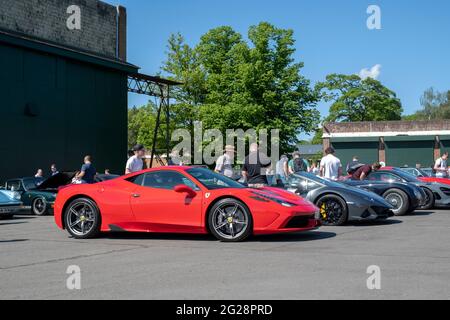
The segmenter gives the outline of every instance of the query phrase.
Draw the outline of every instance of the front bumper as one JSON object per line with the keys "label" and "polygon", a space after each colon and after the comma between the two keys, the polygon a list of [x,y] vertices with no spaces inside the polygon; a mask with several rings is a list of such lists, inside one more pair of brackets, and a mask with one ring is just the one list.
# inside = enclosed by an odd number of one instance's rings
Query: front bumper
{"label": "front bumper", "polygon": [[23,209],[22,205],[16,205],[12,206],[1,206],[0,209],[0,216],[4,215],[8,215],[13,214],[18,212]]}
{"label": "front bumper", "polygon": [[286,213],[278,213],[278,218],[273,221],[270,225],[263,228],[254,228],[254,234],[257,235],[268,234],[287,233],[291,233],[308,231],[317,229],[322,225],[321,221],[318,215],[319,210],[314,210],[314,212],[310,212],[306,213],[302,212],[297,212],[293,208],[292,212]]}
{"label": "front bumper", "polygon": [[389,207],[377,205],[363,205],[349,204],[348,208],[349,210],[349,214],[348,221],[374,221],[385,220],[389,218],[394,216],[393,211]]}

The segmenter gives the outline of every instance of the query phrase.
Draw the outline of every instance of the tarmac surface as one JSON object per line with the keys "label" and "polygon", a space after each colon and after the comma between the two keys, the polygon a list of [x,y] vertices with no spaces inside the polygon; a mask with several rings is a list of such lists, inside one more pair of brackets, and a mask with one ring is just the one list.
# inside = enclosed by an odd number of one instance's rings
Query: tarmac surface
{"label": "tarmac surface", "polygon": [[[0,299],[222,299],[232,300],[251,299],[450,299],[450,210],[418,211],[408,216],[392,218],[385,222],[373,224],[354,224],[342,227],[323,227],[316,231],[304,233],[255,237],[246,242],[232,244],[222,243],[209,236],[145,234],[106,234],[95,240],[76,240],[56,227],[51,216],[43,217],[20,215],[11,220],[0,220]],[[380,267],[379,281],[369,281],[373,285],[381,285],[380,289],[368,290],[369,266]],[[68,271],[80,271],[79,278],[67,273],[69,266],[76,266]],[[81,289],[72,289],[80,283]]]}

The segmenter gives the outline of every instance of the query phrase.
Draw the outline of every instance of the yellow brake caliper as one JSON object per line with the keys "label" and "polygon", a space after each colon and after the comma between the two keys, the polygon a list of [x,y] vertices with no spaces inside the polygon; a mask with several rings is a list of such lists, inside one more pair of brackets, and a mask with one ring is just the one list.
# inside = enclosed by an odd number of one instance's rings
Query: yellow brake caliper
{"label": "yellow brake caliper", "polygon": [[326,207],[325,203],[323,203],[320,209],[320,212],[323,219],[327,219],[327,216]]}

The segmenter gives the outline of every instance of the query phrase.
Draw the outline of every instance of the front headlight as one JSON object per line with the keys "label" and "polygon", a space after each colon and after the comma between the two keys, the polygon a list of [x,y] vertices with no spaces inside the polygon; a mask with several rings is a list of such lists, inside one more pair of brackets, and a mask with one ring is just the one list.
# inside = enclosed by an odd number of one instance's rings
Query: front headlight
{"label": "front headlight", "polygon": [[21,200],[21,196],[20,193],[16,192],[14,192],[13,195],[13,199],[19,201]]}
{"label": "front headlight", "polygon": [[273,197],[263,194],[255,192],[254,193],[254,194],[265,199],[275,202],[283,206],[288,208],[292,208],[293,207],[297,205],[292,203],[291,203],[287,201],[283,200]]}

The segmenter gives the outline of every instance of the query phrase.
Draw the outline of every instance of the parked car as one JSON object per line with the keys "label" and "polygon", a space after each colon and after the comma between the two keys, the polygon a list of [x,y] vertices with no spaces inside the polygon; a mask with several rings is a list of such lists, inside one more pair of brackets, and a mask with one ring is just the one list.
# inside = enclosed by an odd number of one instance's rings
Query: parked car
{"label": "parked car", "polygon": [[320,210],[320,214],[322,221],[325,225],[342,225],[350,221],[365,221],[384,220],[394,215],[392,211],[394,207],[377,194],[358,188],[332,181],[327,180],[310,173],[302,172],[290,176],[286,185],[287,190],[303,197],[315,204]]}
{"label": "parked car", "polygon": [[425,191],[426,197],[425,205],[421,207],[421,209],[428,210],[434,208],[435,206],[440,207],[445,207],[450,206],[450,187],[449,185],[437,182],[426,182],[421,180],[415,176],[404,171],[399,168],[389,167],[385,167],[375,172],[372,172],[367,178],[367,180],[372,181],[395,182],[411,183],[420,187]]}
{"label": "parked car", "polygon": [[101,232],[119,231],[140,232],[211,234],[221,241],[232,242],[242,241],[253,234],[288,233],[313,230],[319,228],[318,210],[313,204],[284,190],[273,188],[266,188],[259,190],[247,188],[240,183],[204,168],[175,166],[150,169],[91,185],[76,185],[60,190],[55,203],[55,222],[59,228],[66,229],[71,236],[78,239],[85,239],[95,237]]}
{"label": "parked car", "polygon": [[412,212],[420,208],[426,204],[426,195],[423,189],[413,184],[400,182],[390,182],[372,181],[366,180],[362,181],[349,179],[341,182],[345,184],[363,189],[373,192],[384,198],[389,203],[394,207],[392,210],[395,215],[398,216],[404,215]]}
{"label": "parked car", "polygon": [[3,190],[0,190],[0,218],[12,218],[14,214],[21,210],[22,208],[22,203],[20,199],[20,194],[16,192]]}
{"label": "parked car", "polygon": [[[426,169],[413,168],[409,167],[401,167],[400,169],[403,171],[413,175],[419,178],[424,177],[432,177],[433,175],[431,167],[430,169],[429,167],[430,171],[425,171]],[[392,167],[386,167],[384,168],[390,169],[394,168]]]}
{"label": "parked car", "polygon": [[29,209],[34,214],[40,216],[53,213],[53,205],[59,188],[70,183],[75,176],[75,172],[61,172],[47,179],[30,177],[28,178],[9,179],[5,184],[5,189],[11,191],[17,192],[20,194],[24,209]]}

